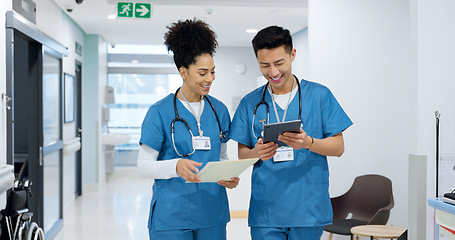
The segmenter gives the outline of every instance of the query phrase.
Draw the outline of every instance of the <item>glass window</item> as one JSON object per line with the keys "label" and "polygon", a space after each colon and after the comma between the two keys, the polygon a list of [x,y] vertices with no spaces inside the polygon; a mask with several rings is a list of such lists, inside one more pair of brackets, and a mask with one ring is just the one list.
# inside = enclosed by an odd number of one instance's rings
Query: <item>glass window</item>
{"label": "glass window", "polygon": [[60,104],[59,106],[60,100],[60,60],[46,54],[44,54],[43,57],[43,146],[46,146],[60,139]]}
{"label": "glass window", "polygon": [[112,73],[108,75],[108,85],[114,88],[115,94],[115,104],[109,104],[110,112],[110,120],[108,123],[108,129],[110,133],[129,134],[131,138],[128,144],[122,145],[115,146],[115,166],[122,166],[135,165],[137,158],[137,152],[139,148],[139,142],[141,131],[141,124],[150,106],[169,94],[174,92],[182,84],[182,80],[179,74],[126,74]]}

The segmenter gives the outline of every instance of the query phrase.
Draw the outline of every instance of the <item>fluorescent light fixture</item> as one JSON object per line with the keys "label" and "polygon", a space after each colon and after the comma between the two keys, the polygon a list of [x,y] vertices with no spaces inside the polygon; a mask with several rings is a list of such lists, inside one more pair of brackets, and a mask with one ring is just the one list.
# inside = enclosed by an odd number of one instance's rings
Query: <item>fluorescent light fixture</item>
{"label": "fluorescent light fixture", "polygon": [[247,29],[246,32],[249,33],[254,33],[254,34],[258,32],[258,30],[256,29]]}
{"label": "fluorescent light fixture", "polygon": [[107,18],[112,20],[116,19],[116,15],[108,15]]}
{"label": "fluorescent light fixture", "polygon": [[115,44],[115,48],[108,48],[108,53],[111,54],[142,54],[161,55],[173,55],[173,53],[168,51],[165,45],[139,45],[119,44]]}
{"label": "fluorescent light fixture", "polygon": [[139,63],[139,61],[137,60],[132,60],[131,62],[135,64]]}

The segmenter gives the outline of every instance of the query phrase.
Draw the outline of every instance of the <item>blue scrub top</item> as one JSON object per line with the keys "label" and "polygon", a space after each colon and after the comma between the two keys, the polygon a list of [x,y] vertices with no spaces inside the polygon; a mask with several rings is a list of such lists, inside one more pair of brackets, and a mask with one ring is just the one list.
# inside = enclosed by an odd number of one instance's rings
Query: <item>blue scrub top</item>
{"label": "blue scrub top", "polygon": [[[214,183],[185,183],[184,179],[179,177],[168,179],[156,179],[153,188],[153,195],[149,222],[155,215],[157,230],[194,229],[214,226],[229,223],[229,207],[225,187]],[[170,94],[150,107],[144,120],[142,126],[140,144],[144,144],[159,152],[158,161],[178,158],[182,158],[175,152],[171,136],[171,123],[175,116],[173,99],[175,94]],[[218,124],[214,112],[206,100],[201,117],[201,128],[205,136],[210,138],[211,150],[197,150],[191,155],[185,158],[203,163],[201,169],[210,161],[220,161],[220,154],[221,144]],[[175,145],[181,155],[192,152],[192,141],[188,128],[180,121],[174,124]],[[218,115],[222,129],[226,134],[225,142],[229,141],[230,119],[229,113],[224,103],[208,95]],[[177,106],[179,115],[188,122],[194,136],[198,136],[198,131],[196,119],[178,99]]]}
{"label": "blue scrub top", "polygon": [[[328,190],[329,184],[329,174],[326,156],[317,154],[305,149],[294,150],[294,161],[274,162],[273,159],[266,161],[258,161],[253,168],[252,179],[252,187],[249,212],[249,227],[302,227],[323,226],[331,223],[333,214]],[[301,89],[302,107],[301,117],[303,130],[310,136],[320,139],[332,136],[347,129],[352,122],[327,87],[317,83],[301,80],[300,85]],[[237,109],[232,122],[230,138],[251,148],[255,146],[257,139],[253,136],[260,136],[262,129],[262,124],[258,122],[267,118],[266,104],[261,104],[256,113],[254,120],[254,135],[252,134],[252,128],[253,112],[256,104],[261,100],[265,85],[244,96]],[[299,99],[298,92],[289,105],[285,121],[297,120],[299,111]],[[265,99],[270,108],[270,123],[277,123],[270,94],[266,92]],[[285,111],[276,105],[279,116],[281,119]]]}

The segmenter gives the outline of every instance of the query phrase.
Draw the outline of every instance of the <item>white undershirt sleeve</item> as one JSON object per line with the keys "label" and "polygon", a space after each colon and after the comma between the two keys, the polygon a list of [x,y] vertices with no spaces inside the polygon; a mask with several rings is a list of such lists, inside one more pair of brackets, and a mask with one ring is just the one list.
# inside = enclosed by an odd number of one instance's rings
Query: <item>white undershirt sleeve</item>
{"label": "white undershirt sleeve", "polygon": [[[137,165],[139,171],[142,176],[155,179],[169,179],[175,177],[179,177],[176,170],[176,166],[179,158],[175,159],[163,160],[157,161],[158,156],[159,152],[152,148],[144,144],[141,143],[138,156]],[[220,159],[223,161],[229,160],[227,154],[227,143],[221,143]]]}
{"label": "white undershirt sleeve", "polygon": [[157,159],[159,152],[152,148],[144,144],[141,144],[138,155],[137,166],[141,175],[145,177],[156,179],[168,179],[179,176],[176,171],[176,166],[179,159],[173,159],[167,160],[157,161]]}
{"label": "white undershirt sleeve", "polygon": [[[137,166],[141,175],[145,177],[156,179],[168,179],[179,176],[176,170],[176,165],[180,158],[164,160],[157,161],[158,156],[159,152],[152,148],[142,143],[140,146],[137,162]],[[221,143],[220,156],[220,160],[223,161],[229,160],[227,154],[227,143]],[[189,103],[195,108],[201,106],[202,110],[204,106],[204,101],[199,102]],[[188,102],[180,100],[183,105],[189,110]]]}
{"label": "white undershirt sleeve", "polygon": [[228,161],[229,159],[227,153],[227,143],[221,143],[220,156],[220,161]]}

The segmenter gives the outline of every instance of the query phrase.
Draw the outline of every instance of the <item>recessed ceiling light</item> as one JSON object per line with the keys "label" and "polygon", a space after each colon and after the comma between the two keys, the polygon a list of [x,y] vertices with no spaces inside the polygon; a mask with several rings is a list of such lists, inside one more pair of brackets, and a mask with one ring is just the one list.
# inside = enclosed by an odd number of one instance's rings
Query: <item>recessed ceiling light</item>
{"label": "recessed ceiling light", "polygon": [[108,15],[107,17],[108,19],[112,19],[112,20],[116,19],[116,15]]}
{"label": "recessed ceiling light", "polygon": [[274,9],[275,10],[271,10],[270,13],[273,14],[283,14],[284,12],[284,10],[280,10]]}
{"label": "recessed ceiling light", "polygon": [[139,61],[137,60],[133,60],[130,62],[137,64],[135,63],[139,63]]}
{"label": "recessed ceiling light", "polygon": [[256,33],[259,31],[256,29],[247,29],[246,32],[249,33]]}

